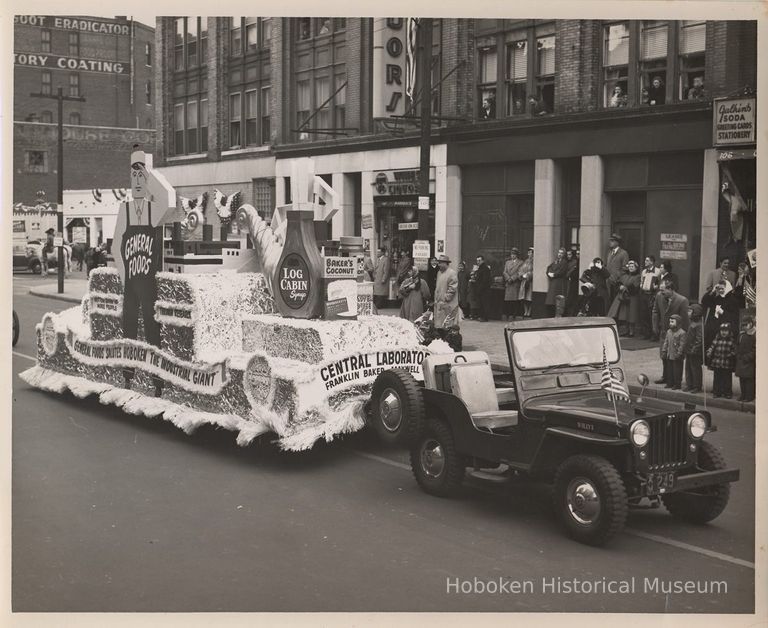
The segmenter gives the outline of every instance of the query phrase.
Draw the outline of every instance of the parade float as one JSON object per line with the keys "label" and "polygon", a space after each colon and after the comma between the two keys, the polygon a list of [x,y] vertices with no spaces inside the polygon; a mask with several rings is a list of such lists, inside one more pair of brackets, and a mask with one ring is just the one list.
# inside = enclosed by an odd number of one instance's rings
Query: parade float
{"label": "parade float", "polygon": [[[45,315],[37,327],[37,364],[20,375],[26,383],[44,390],[84,398],[92,395],[131,414],[166,419],[188,433],[205,423],[236,431],[238,444],[246,445],[262,434],[273,434],[285,450],[309,449],[317,440],[360,429],[365,425],[364,407],[378,372],[398,366],[421,378],[421,362],[429,352],[413,324],[403,319],[372,314],[372,286],[363,279],[363,241],[349,237],[327,256],[314,237],[318,222],[327,224],[339,207],[334,190],[313,173],[311,160],[296,160],[291,179],[293,204],[277,208],[268,225],[251,205],[237,206],[239,199],[216,191],[212,195],[222,226],[219,240],[214,240],[212,226],[204,223],[208,194],[180,201],[186,218],[169,226],[163,222],[166,214],[177,207],[175,191],[151,165],[151,156],[135,150],[131,158],[132,196],[121,209],[112,246],[117,268],[98,268],[89,275],[88,291],[79,306]],[[248,239],[232,239],[226,222],[236,220]],[[188,236],[202,228],[202,239]]]}

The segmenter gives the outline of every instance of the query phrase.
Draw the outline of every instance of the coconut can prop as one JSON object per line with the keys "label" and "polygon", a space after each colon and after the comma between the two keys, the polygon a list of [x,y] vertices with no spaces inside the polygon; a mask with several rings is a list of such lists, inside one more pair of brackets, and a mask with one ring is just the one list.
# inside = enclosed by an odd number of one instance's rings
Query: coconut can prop
{"label": "coconut can prop", "polygon": [[[249,236],[252,247],[237,239],[212,240],[212,230],[203,225],[203,241],[180,240],[181,226],[176,222],[171,240],[163,240],[163,221],[169,212],[176,213],[176,192],[152,167],[151,157],[136,149],[131,158],[132,197],[122,205],[113,240],[116,268],[98,268],[90,273],[87,293],[79,305],[57,314],[47,313],[37,327],[37,364],[20,375],[26,383],[58,394],[68,391],[80,398],[96,394],[102,403],[120,406],[125,412],[166,419],[190,434],[200,424],[214,424],[234,431],[243,446],[262,434],[273,434],[285,450],[309,449],[318,439],[330,440],[336,435],[364,427],[364,407],[378,373],[391,367],[405,368],[421,379],[421,364],[429,349],[421,344],[417,328],[407,320],[369,314],[365,307],[352,311],[356,303],[366,303],[366,283],[346,280],[343,292],[329,287],[328,269],[335,264],[323,260],[314,237],[314,219],[330,219],[339,206],[331,189],[311,171],[311,160],[297,160],[292,178],[294,206],[279,208],[269,226],[250,205],[236,206],[238,194],[221,201],[215,193],[216,210],[223,223],[235,219]],[[195,231],[204,215],[201,210],[182,230]],[[363,298],[358,302],[354,290],[358,284]],[[315,198],[324,198],[325,206],[315,205]],[[341,300],[346,317],[338,315]]]}

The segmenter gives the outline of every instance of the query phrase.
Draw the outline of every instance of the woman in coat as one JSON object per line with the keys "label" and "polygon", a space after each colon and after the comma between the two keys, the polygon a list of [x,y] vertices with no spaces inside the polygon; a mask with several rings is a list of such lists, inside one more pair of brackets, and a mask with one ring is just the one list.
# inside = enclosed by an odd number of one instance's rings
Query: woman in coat
{"label": "woman in coat", "polygon": [[418,269],[414,266],[407,272],[405,277],[399,288],[399,294],[402,298],[402,302],[400,310],[400,317],[408,320],[413,321],[424,313],[426,307],[426,303],[430,300],[431,294],[425,280],[420,278]]}
{"label": "woman in coat", "polygon": [[549,279],[548,289],[545,302],[550,316],[555,316],[556,296],[561,295],[565,296],[567,293],[567,281],[566,277],[567,271],[567,266],[566,253],[564,248],[560,248],[557,253],[556,260],[547,267],[547,276]]}
{"label": "woman in coat", "polygon": [[462,311],[465,316],[469,316],[470,312],[469,295],[469,271],[467,271],[465,261],[460,261],[458,265],[458,284],[459,304]]}
{"label": "woman in coat", "polygon": [[566,308],[565,312],[566,316],[576,316],[578,311],[579,295],[579,276],[578,269],[579,261],[574,250],[570,249],[566,253],[567,268],[566,273],[567,286],[566,301]]}
{"label": "woman in coat", "polygon": [[712,290],[704,294],[701,298],[701,304],[705,311],[705,322],[704,331],[705,347],[709,348],[710,344],[717,334],[722,323],[729,323],[731,330],[738,330],[739,316],[739,299],[732,289],[730,282],[726,281],[721,281],[713,286]]}
{"label": "woman in coat", "polygon": [[527,253],[527,257],[524,261],[519,270],[520,280],[520,300],[523,304],[523,318],[531,318],[532,291],[533,275],[534,253],[533,247],[529,247]]}
{"label": "woman in coat", "polygon": [[503,274],[505,284],[504,307],[504,312],[502,316],[502,320],[512,320],[521,313],[518,308],[520,297],[520,269],[524,262],[519,258],[519,249],[512,247],[509,258],[505,263]]}
{"label": "woman in coat", "polygon": [[431,257],[429,261],[429,265],[427,269],[426,280],[428,286],[431,294],[434,294],[436,284],[438,269],[437,257]]}
{"label": "woman in coat", "polygon": [[579,281],[587,287],[592,304],[590,311],[590,316],[604,316],[608,308],[607,300],[608,294],[607,281],[609,277],[608,271],[603,266],[602,258],[595,257],[590,267],[583,272]]}
{"label": "woman in coat", "polygon": [[620,300],[616,317],[620,324],[622,323],[626,325],[626,330],[619,334],[634,337],[637,323],[641,321],[641,310],[642,304],[640,286],[640,281],[641,277],[637,263],[630,260],[619,279],[619,292],[616,298]]}

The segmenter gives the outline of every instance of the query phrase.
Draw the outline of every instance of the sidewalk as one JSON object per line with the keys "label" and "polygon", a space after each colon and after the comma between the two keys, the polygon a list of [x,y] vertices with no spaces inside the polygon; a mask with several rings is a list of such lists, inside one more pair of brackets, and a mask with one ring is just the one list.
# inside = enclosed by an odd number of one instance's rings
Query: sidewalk
{"label": "sidewalk", "polygon": [[[658,346],[622,351],[630,392],[634,395],[639,394],[641,388],[636,382],[639,374],[644,373],[649,377],[650,383],[643,393],[645,397],[662,399],[682,403],[693,403],[699,406],[704,406],[704,396],[700,394],[690,394],[679,391],[672,391],[654,383],[661,375],[661,365]],[[461,326],[465,350],[479,350],[487,352],[496,371],[509,371],[509,364],[503,331],[506,323],[499,321],[490,321],[483,323],[466,319]],[[87,290],[87,279],[67,278],[65,282],[65,293],[58,294],[57,283],[45,283],[30,290],[30,294],[79,304]],[[707,394],[707,407],[720,408],[751,413],[755,414],[755,403],[742,403],[737,400],[717,399]],[[712,372],[704,368],[704,383],[709,391],[712,387]],[[380,310],[381,315],[399,316],[399,310],[393,308]],[[734,394],[738,397],[738,379],[734,377]]]}

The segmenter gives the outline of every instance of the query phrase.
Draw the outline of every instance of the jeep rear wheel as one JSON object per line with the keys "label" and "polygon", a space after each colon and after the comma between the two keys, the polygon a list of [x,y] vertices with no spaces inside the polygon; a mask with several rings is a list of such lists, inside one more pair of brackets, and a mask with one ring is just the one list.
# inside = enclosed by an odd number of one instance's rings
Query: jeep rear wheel
{"label": "jeep rear wheel", "polygon": [[456,494],[462,483],[465,472],[465,465],[456,451],[453,434],[448,424],[441,420],[431,418],[426,421],[425,429],[410,451],[410,457],[412,472],[419,486],[427,493],[442,497],[448,497]]}
{"label": "jeep rear wheel", "polygon": [[402,369],[391,369],[379,374],[373,386],[370,411],[371,425],[381,441],[390,445],[411,445],[423,429],[425,412],[421,389],[411,373]]}
{"label": "jeep rear wheel", "polygon": [[[722,484],[704,487],[685,492],[679,492],[662,495],[662,501],[669,512],[674,516],[693,523],[704,524],[718,517],[726,507],[730,497],[730,484]],[[703,471],[726,470],[726,462],[720,451],[708,442],[702,442],[699,448],[698,457],[698,467]]]}
{"label": "jeep rear wheel", "polygon": [[598,546],[604,544],[622,529],[625,523],[628,511],[626,488],[616,468],[604,458],[596,456],[578,455],[566,459],[556,471],[554,486],[554,501],[556,511],[571,538],[583,543]]}

